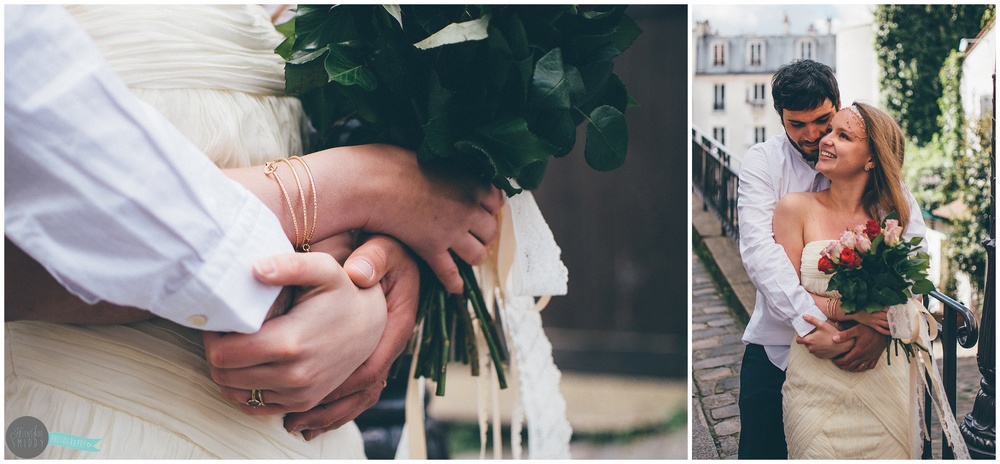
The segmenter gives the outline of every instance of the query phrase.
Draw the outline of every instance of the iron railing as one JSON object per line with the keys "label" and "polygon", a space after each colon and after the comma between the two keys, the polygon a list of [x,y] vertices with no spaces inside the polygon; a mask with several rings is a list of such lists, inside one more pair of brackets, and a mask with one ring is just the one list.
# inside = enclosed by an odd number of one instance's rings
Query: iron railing
{"label": "iron railing", "polygon": [[[939,325],[939,338],[942,348],[942,374],[943,388],[951,410],[951,414],[955,416],[957,421],[961,423],[961,418],[957,414],[956,404],[957,390],[957,345],[967,349],[973,347],[977,344],[979,335],[978,323],[976,317],[967,307],[951,298],[937,291],[931,291],[924,300],[925,307],[929,306],[930,297],[940,302],[943,308],[942,314],[942,321]],[[930,392],[926,392],[924,402],[924,419],[928,431],[931,431],[932,415]],[[941,459],[954,459],[954,455],[945,438],[942,429],[941,440]],[[924,441],[922,459],[932,459],[932,442],[929,436]],[[961,441],[962,436],[952,437]],[[959,318],[963,322],[959,326]]]}
{"label": "iron railing", "polygon": [[711,211],[720,221],[723,235],[728,235],[738,242],[737,192],[738,188],[738,172],[733,169],[732,164],[734,157],[725,147],[713,138],[703,133],[696,128],[692,128],[692,186],[701,196],[703,200],[703,208],[707,211]]}

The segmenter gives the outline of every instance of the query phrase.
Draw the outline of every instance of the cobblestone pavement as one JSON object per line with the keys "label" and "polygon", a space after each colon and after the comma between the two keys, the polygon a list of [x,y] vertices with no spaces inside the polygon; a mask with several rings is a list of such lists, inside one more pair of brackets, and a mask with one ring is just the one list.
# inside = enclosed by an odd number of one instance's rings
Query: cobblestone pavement
{"label": "cobblestone pavement", "polygon": [[[693,459],[736,459],[740,429],[738,399],[740,363],[744,349],[741,339],[744,327],[722,297],[713,279],[697,256],[692,254],[692,336],[692,417],[693,441],[692,454]],[[981,377],[974,356],[958,357],[956,388],[957,392],[956,409],[959,414],[959,423],[972,410]],[[934,458],[940,458],[941,430],[935,418],[932,428],[932,453]],[[708,430],[699,434],[699,420]]]}
{"label": "cobblestone pavement", "polygon": [[[721,296],[711,276],[697,256],[692,255],[692,290],[691,339],[693,380],[692,391],[692,408],[700,408],[716,448],[716,456],[692,456],[696,458],[736,458],[740,428],[738,400],[739,396],[739,372],[744,346],[740,340],[745,326],[732,314],[726,302]],[[693,411],[694,418],[698,411]]]}

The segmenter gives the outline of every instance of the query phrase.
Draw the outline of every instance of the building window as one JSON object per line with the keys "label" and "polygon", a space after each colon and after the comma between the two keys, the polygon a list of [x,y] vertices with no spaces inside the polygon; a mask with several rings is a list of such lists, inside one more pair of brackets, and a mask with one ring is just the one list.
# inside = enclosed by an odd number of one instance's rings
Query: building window
{"label": "building window", "polygon": [[713,66],[725,66],[725,61],[726,50],[725,43],[715,43],[712,47],[712,60]]}
{"label": "building window", "polygon": [[763,126],[758,126],[754,128],[754,143],[761,143],[766,140],[765,127]]}
{"label": "building window", "polygon": [[806,59],[813,60],[816,53],[816,45],[814,40],[810,39],[806,39],[799,42],[797,52],[799,59]]}
{"label": "building window", "polygon": [[724,84],[716,84],[714,87],[714,99],[713,110],[725,110],[725,88]]}
{"label": "building window", "polygon": [[747,102],[751,105],[757,107],[763,107],[766,101],[766,88],[764,83],[757,83],[752,85],[752,89],[747,89]]}
{"label": "building window", "polygon": [[756,40],[748,43],[748,66],[761,66],[763,63],[763,44],[760,40]]}
{"label": "building window", "polygon": [[713,137],[721,146],[725,146],[726,142],[725,139],[725,127],[713,127]]}

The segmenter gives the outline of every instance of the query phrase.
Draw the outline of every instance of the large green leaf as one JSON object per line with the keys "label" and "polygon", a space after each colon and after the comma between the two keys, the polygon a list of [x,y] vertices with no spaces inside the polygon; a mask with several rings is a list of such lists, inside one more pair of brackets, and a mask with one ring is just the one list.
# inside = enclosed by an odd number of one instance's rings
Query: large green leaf
{"label": "large green leaf", "polygon": [[554,156],[559,157],[564,156],[570,152],[575,144],[576,140],[577,126],[574,122],[570,111],[558,110],[560,111],[543,112],[539,116],[530,126],[531,131],[544,139],[556,148]]}
{"label": "large green leaf", "polygon": [[637,38],[641,35],[642,31],[634,21],[627,16],[623,16],[619,25],[611,38],[611,42],[619,51],[623,52],[632,45]]}
{"label": "large green leaf", "polygon": [[373,91],[377,86],[377,80],[375,74],[361,63],[353,60],[348,56],[343,47],[336,45],[329,45],[329,54],[324,61],[324,65],[330,82],[336,82],[345,86],[357,85],[367,91]]}
{"label": "large green leaf", "polygon": [[564,69],[561,50],[558,48],[554,48],[540,58],[535,65],[530,93],[530,100],[533,107],[541,109],[569,109],[571,105],[570,90],[571,85],[568,80]]}
{"label": "large green leaf", "polygon": [[606,171],[615,169],[624,164],[628,145],[628,134],[626,121],[622,113],[613,107],[604,105],[597,108],[590,113],[590,122],[587,128],[586,137],[585,159],[591,167],[599,171]]}
{"label": "large green leaf", "polygon": [[517,177],[518,184],[523,188],[529,190],[537,189],[540,185],[545,173],[548,162],[547,160],[543,160],[528,165],[521,169],[521,173]]}
{"label": "large green leaf", "polygon": [[[285,90],[287,95],[302,95],[312,90],[320,88],[328,82],[322,59],[314,59],[298,65],[288,61],[285,66]],[[324,49],[320,51],[319,56],[322,56],[327,51]]]}
{"label": "large green leaf", "polygon": [[557,149],[530,131],[525,120],[521,118],[510,118],[477,129],[476,133],[480,138],[482,146],[487,147],[488,152],[492,155],[497,167],[498,174],[510,177],[517,175],[522,167],[535,162],[544,160],[553,155]]}

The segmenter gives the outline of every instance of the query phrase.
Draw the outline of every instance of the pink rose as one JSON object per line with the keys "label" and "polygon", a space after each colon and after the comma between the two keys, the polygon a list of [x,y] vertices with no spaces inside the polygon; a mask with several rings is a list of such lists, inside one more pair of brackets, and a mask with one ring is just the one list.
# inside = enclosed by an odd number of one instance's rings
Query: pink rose
{"label": "pink rose", "polygon": [[884,238],[884,242],[891,247],[900,243],[900,239],[902,232],[902,228],[899,227],[898,220],[892,219],[885,220]]}
{"label": "pink rose", "polygon": [[839,263],[839,259],[841,252],[845,247],[838,241],[833,241],[821,251],[821,255],[829,258],[835,263]]}
{"label": "pink rose", "polygon": [[856,248],[859,252],[866,253],[870,250],[871,246],[871,242],[863,230],[859,233],[855,233],[856,243]]}
{"label": "pink rose", "polygon": [[842,233],[839,240],[842,245],[846,248],[852,249],[856,247],[856,240],[854,232],[847,230]]}

